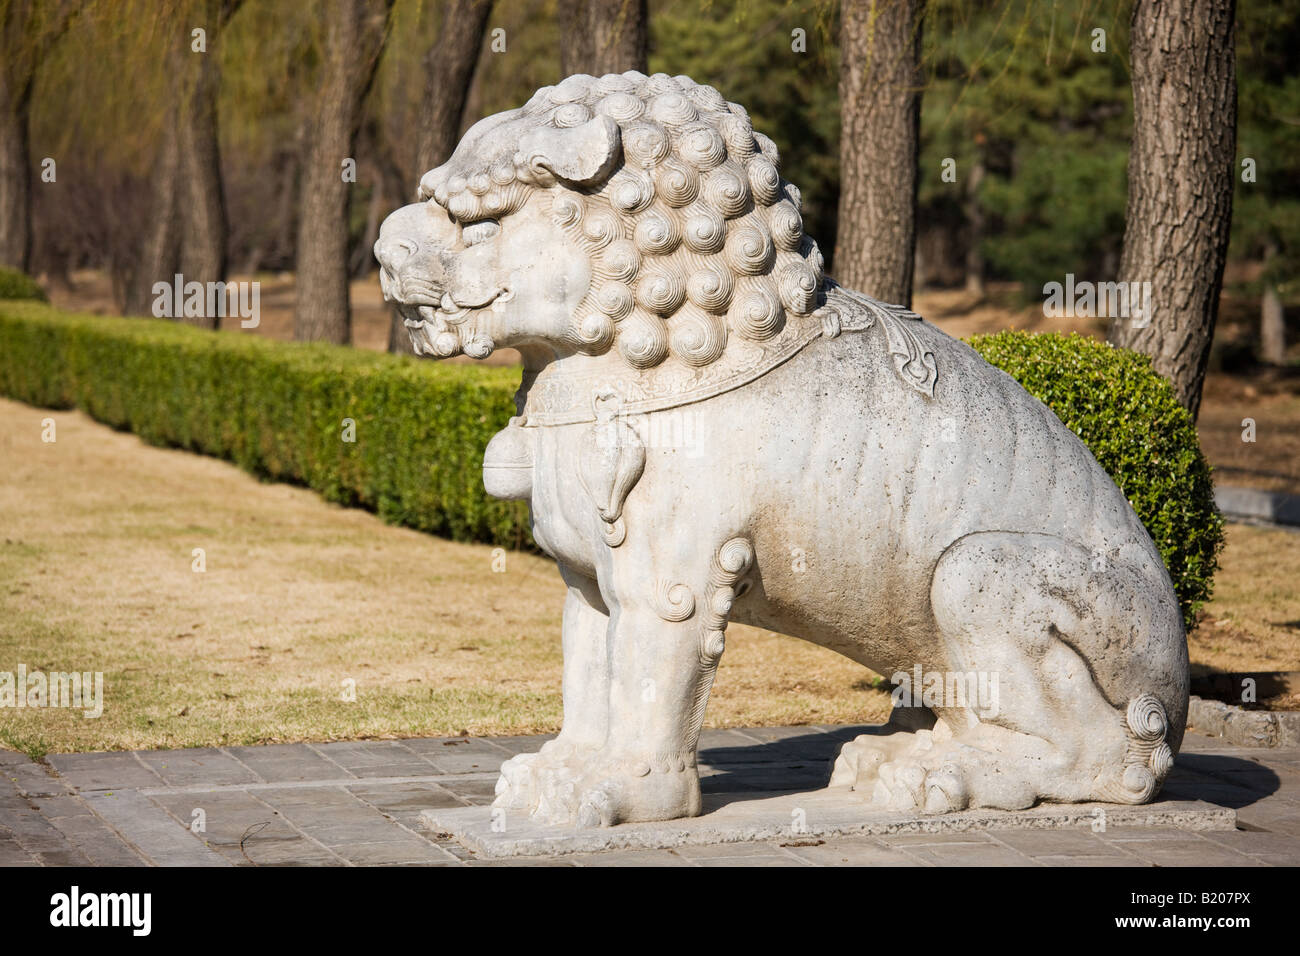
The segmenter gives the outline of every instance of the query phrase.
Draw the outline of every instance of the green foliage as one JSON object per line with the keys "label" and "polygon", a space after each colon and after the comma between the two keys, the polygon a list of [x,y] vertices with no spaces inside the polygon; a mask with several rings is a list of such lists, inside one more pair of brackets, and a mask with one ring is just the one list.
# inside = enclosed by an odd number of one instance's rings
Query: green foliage
{"label": "green foliage", "polygon": [[[833,32],[835,9],[831,0],[660,0],[651,4],[650,27],[651,36],[650,71],[686,75],[717,88],[726,98],[747,107],[754,129],[771,137],[780,151],[782,176],[802,190],[804,230],[817,241],[832,270],[839,191],[839,146],[838,45]],[[803,30],[804,53],[793,50],[795,29]]]}
{"label": "green foliage", "polygon": [[1075,132],[1056,136],[1056,148],[1030,151],[1013,178],[993,175],[987,182],[982,199],[1003,223],[998,235],[986,238],[983,245],[992,273],[1019,281],[1026,299],[1040,298],[1047,282],[1063,282],[1067,273],[1104,282],[1115,277],[1124,229],[1127,155],[1123,148],[1098,148],[1093,135]]}
{"label": "green foliage", "polygon": [[[1086,0],[1063,0],[1047,10],[1035,0],[972,4],[967,0],[937,0],[926,8],[924,66],[928,78],[922,100],[919,201],[921,222],[942,222],[957,230],[967,223],[963,205],[977,201],[988,218],[980,244],[992,278],[1019,280],[1027,297],[1037,297],[1043,285],[1070,273],[1097,281],[1115,276],[1124,229],[1127,160],[1131,121],[1127,10],[1098,8]],[[943,159],[956,159],[956,182],[943,182]],[[1105,53],[1093,31],[1105,30]],[[981,183],[973,175],[980,164],[987,172]]]}
{"label": "green foliage", "polygon": [[[1294,5],[1259,3],[1238,6],[1237,52],[1239,85],[1237,158],[1230,258],[1240,261],[1264,258],[1264,269],[1246,288],[1256,294],[1269,285],[1288,298],[1300,290],[1295,278],[1300,272],[1300,119],[1300,78],[1295,69],[1295,51],[1300,44],[1300,11]],[[1253,177],[1244,178],[1243,160],[1251,160]]]}
{"label": "green foliage", "polygon": [[[167,321],[72,315],[35,303],[5,302],[0,309],[0,394],[38,406],[80,408],[99,421],[134,432],[152,444],[174,446],[227,459],[262,477],[305,484],[332,501],[372,509],[387,521],[459,540],[477,540],[515,547],[531,545],[526,504],[489,499],[481,486],[483,448],[511,415],[519,371],[419,362],[410,358],[320,344],[277,343],[259,336],[211,332]],[[355,421],[355,442],[343,441],[345,418]]]}
{"label": "green foliage", "polygon": [[[476,540],[516,547],[531,546],[526,505],[487,498],[481,483],[482,455],[489,440],[509,419],[518,370],[441,364],[323,344],[278,343],[259,336],[209,332],[173,322],[66,314],[41,303],[8,301],[0,309],[0,394],[37,406],[81,408],[99,421],[133,431],[149,442],[223,457],[264,478],[303,483],[332,501],[372,509],[388,521],[459,540]],[[1224,533],[1193,422],[1146,357],[1080,336],[1036,335],[1010,331],[971,340],[984,359],[1012,375],[1081,438],[1128,498],[1161,552],[1178,592],[1189,628],[1210,592]],[[355,422],[355,442],[344,441],[345,418]]]}
{"label": "green foliage", "polygon": [[1224,537],[1222,519],[1215,506],[1210,470],[1200,450],[1196,429],[1190,414],[1177,402],[1170,383],[1152,370],[1149,357],[1082,336],[1005,331],[994,335],[973,337],[970,344],[989,362],[1007,373],[1052,410],[1082,440],[1125,495],[1159,548],[1178,594],[1188,629],[1194,627],[1196,612],[1210,596]]}
{"label": "green foliage", "polygon": [[47,298],[43,290],[36,281],[20,271],[0,266],[0,300],[32,299],[44,302]]}

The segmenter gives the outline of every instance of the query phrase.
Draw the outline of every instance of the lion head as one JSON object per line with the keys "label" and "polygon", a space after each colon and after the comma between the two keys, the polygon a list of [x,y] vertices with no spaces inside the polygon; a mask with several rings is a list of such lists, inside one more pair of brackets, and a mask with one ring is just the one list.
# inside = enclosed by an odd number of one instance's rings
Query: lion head
{"label": "lion head", "polygon": [[650,369],[673,359],[696,368],[718,361],[734,335],[758,344],[779,335],[790,317],[808,316],[824,301],[823,259],[814,241],[803,234],[799,191],[779,176],[777,149],[770,139],[754,131],[744,108],[684,76],[630,72],[597,78],[579,74],[537,92],[524,107],[485,118],[470,129],[447,162],[421,178],[418,201],[387,218],[376,246],[385,298],[399,305],[418,355],[486,357],[495,347],[546,344],[561,354],[614,352],[635,369]]}

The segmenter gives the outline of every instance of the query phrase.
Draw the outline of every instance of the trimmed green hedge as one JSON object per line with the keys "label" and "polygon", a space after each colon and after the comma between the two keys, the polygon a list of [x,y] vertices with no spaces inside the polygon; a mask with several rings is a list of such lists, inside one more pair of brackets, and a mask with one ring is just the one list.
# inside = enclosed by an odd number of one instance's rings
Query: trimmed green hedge
{"label": "trimmed green hedge", "polygon": [[43,290],[35,280],[20,271],[6,267],[0,266],[0,300],[34,300],[44,302],[47,298]]}
{"label": "trimmed green hedge", "polygon": [[[490,499],[482,488],[481,467],[485,445],[513,413],[512,397],[520,379],[518,370],[420,362],[411,358],[321,344],[278,343],[255,335],[207,331],[164,320],[71,315],[37,303],[5,302],[0,305],[0,394],[42,407],[77,407],[104,423],[135,432],[151,444],[175,446],[228,459],[262,477],[305,484],[332,501],[371,508],[388,521],[459,540],[485,541],[510,546],[531,545],[526,503]],[[355,442],[343,441],[344,418],[355,421]]]}
{"label": "trimmed green hedge", "polygon": [[[304,483],[332,501],[374,509],[387,521],[460,540],[532,547],[526,504],[491,500],[482,489],[481,468],[485,445],[512,415],[519,370],[436,363],[335,346],[275,342],[258,336],[211,332],[168,321],[72,315],[35,302],[0,303],[0,393],[37,406],[81,408],[100,421],[133,431],[153,444],[175,446],[225,458],[262,477]],[[1125,493],[1161,551],[1179,595],[1189,629],[1201,604],[1209,597],[1223,539],[1222,520],[1215,508],[1209,468],[1200,452],[1194,423],[1146,357],[1082,337],[1005,332],[973,339],[971,344],[990,362],[1008,372],[1075,431]],[[355,443],[343,441],[344,419],[355,421]]]}
{"label": "trimmed green hedge", "polygon": [[1083,336],[1005,331],[995,335],[974,337],[969,342],[988,362],[1004,370],[1053,411],[1081,439],[1120,488],[1151,535],[1169,569],[1189,631],[1194,625],[1197,611],[1210,596],[1224,539],[1223,520],[1215,505],[1210,468],[1202,455],[1193,417],[1177,402],[1171,384],[1152,369],[1149,357]]}

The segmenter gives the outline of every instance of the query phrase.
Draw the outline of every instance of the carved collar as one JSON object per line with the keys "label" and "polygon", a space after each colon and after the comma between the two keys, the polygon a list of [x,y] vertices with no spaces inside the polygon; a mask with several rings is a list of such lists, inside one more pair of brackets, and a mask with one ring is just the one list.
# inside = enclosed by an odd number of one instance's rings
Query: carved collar
{"label": "carved collar", "polygon": [[824,304],[809,316],[789,316],[781,334],[761,344],[733,337],[720,359],[703,368],[693,368],[671,358],[651,369],[637,370],[612,351],[578,372],[558,362],[546,366],[529,382],[525,376],[522,426],[529,427],[560,425],[597,421],[596,406],[613,399],[621,415],[661,411],[704,400],[748,384],[782,364],[819,337],[833,338],[844,332],[863,332],[880,322],[896,372],[906,384],[931,398],[938,372],[933,352],[925,348],[910,325],[921,317],[901,306],[889,305],[841,287],[827,279]]}

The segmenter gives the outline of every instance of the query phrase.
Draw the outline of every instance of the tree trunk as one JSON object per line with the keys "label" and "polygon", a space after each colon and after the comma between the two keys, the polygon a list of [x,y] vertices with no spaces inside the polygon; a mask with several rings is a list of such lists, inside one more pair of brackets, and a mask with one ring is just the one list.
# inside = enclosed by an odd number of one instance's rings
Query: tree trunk
{"label": "tree trunk", "polygon": [[557,11],[561,36],[561,69],[565,76],[582,73],[598,76],[635,70],[642,72],[647,71],[648,20],[646,0],[559,0]]}
{"label": "tree trunk", "polygon": [[311,110],[313,122],[308,134],[302,172],[297,255],[294,331],[295,339],[348,344],[352,335],[348,280],[348,199],[352,184],[343,180],[343,162],[353,156],[362,103],[372,82],[386,33],[393,0],[337,0],[325,6],[325,27],[317,92]]}
{"label": "tree trunk", "polygon": [[[192,51],[188,30],[177,33],[181,38],[169,52],[175,82],[168,120],[163,129],[159,157],[149,180],[154,189],[148,228],[137,261],[128,282],[125,310],[128,314],[152,314],[154,283],[172,283],[179,272],[183,283],[224,281],[227,269],[226,245],[228,229],[221,172],[218,127],[218,100],[220,85],[217,44],[225,24],[240,4],[240,0],[208,0],[203,6],[203,24],[208,36],[205,52]],[[217,330],[221,316],[204,312],[199,316],[172,315],[173,320]]]}
{"label": "tree trunk", "polygon": [[301,191],[300,185],[307,148],[309,124],[307,116],[301,116],[298,120],[290,151],[277,156],[276,165],[280,171],[280,200],[276,220],[276,231],[271,254],[273,258],[270,266],[277,271],[285,270],[295,260],[299,216],[298,203]]}
{"label": "tree trunk", "polygon": [[1270,242],[1265,255],[1265,285],[1261,305],[1261,357],[1264,362],[1274,365],[1284,365],[1286,361],[1286,336],[1284,307],[1276,286],[1268,274],[1267,268],[1279,252],[1276,242]]}
{"label": "tree trunk", "polygon": [[1120,270],[1121,282],[1150,283],[1150,314],[1135,322],[1132,317],[1116,317],[1110,326],[1109,341],[1151,355],[1155,369],[1172,381],[1179,401],[1196,417],[1216,320],[1231,219],[1234,178],[1236,106],[1234,0],[1135,0],[1131,30],[1131,60],[1134,112],[1125,235]]}
{"label": "tree trunk", "polygon": [[382,173],[376,169],[371,177],[371,190],[367,203],[366,222],[361,241],[353,251],[350,267],[350,274],[353,279],[364,279],[370,274],[374,261],[373,247],[377,239],[385,207],[384,184]]}
{"label": "tree trunk", "polygon": [[[163,127],[160,151],[150,178],[153,189],[146,229],[138,255],[125,282],[123,310],[126,315],[148,316],[153,314],[154,284],[163,281],[170,286],[180,268],[180,216],[178,198],[180,187],[180,147],[178,134],[179,110],[174,104]],[[173,319],[183,318],[173,315]]]}
{"label": "tree trunk", "polygon": [[29,102],[30,86],[25,90],[13,91],[7,78],[0,74],[0,265],[26,272],[30,267],[32,246],[31,213],[32,178],[29,154]]}
{"label": "tree trunk", "polygon": [[[178,200],[180,209],[180,270],[187,281],[216,282],[225,280],[227,227],[219,149],[217,103],[220,79],[215,50],[204,54],[191,54],[198,59],[193,66],[192,87],[182,111],[179,131],[180,175]],[[187,320],[214,329],[219,327],[220,316],[206,316]]]}
{"label": "tree trunk", "polygon": [[492,0],[451,0],[445,9],[437,40],[424,57],[425,87],[423,114],[420,119],[420,132],[410,186],[413,193],[417,181],[426,172],[442,164],[451,154],[458,140],[468,94],[477,65],[487,23],[492,7]]}
{"label": "tree trunk", "polygon": [[32,194],[33,182],[30,152],[30,102],[36,75],[49,52],[64,34],[81,8],[74,0],[47,0],[43,4],[6,2],[0,1],[0,265],[29,272],[33,243],[32,216]]}
{"label": "tree trunk", "polygon": [[964,213],[969,227],[969,236],[965,259],[965,288],[967,293],[983,298],[985,294],[985,262],[981,247],[985,232],[985,216],[978,192],[986,173],[983,150],[977,152],[967,181]]}
{"label": "tree trunk", "polygon": [[[486,27],[492,8],[492,0],[451,0],[444,12],[437,39],[424,58],[426,82],[423,100],[424,106],[414,164],[404,177],[403,187],[413,193],[422,174],[444,163],[455,149],[464,120],[466,102],[476,69]],[[414,354],[402,317],[394,307],[391,314],[388,350],[395,353]]]}
{"label": "tree trunk", "polygon": [[841,189],[838,211],[838,232],[834,258],[838,280],[884,301],[910,306],[913,280],[921,86],[920,53],[924,0],[845,0],[842,7],[840,89],[841,105]]}

